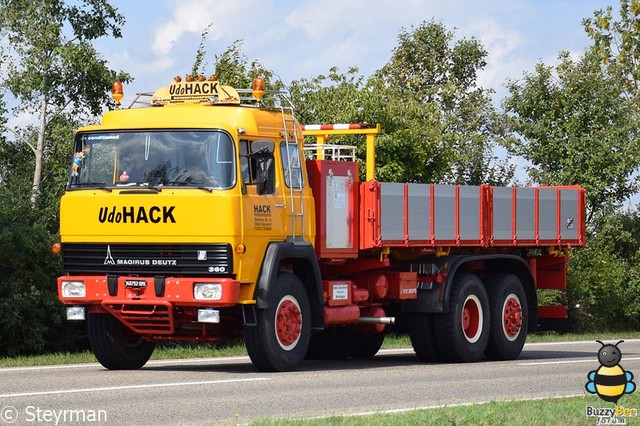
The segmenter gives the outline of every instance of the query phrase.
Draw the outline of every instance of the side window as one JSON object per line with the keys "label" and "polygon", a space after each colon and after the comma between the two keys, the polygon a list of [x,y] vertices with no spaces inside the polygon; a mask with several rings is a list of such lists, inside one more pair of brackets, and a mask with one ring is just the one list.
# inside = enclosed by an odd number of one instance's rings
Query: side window
{"label": "side window", "polygon": [[283,142],[281,145],[281,152],[284,176],[285,176],[285,184],[289,187],[300,187],[304,186],[302,175],[301,165],[298,145],[293,143],[288,144]]}
{"label": "side window", "polygon": [[269,140],[254,140],[256,141],[240,140],[240,160],[243,183],[247,185],[257,185],[257,192],[261,195],[275,193],[275,174],[273,150],[274,150],[274,142]]}

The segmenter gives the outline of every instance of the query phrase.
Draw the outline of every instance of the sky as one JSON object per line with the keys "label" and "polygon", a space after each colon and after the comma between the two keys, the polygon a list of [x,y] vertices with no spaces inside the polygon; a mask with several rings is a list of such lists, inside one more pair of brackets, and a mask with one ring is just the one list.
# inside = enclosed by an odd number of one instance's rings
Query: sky
{"label": "sky", "polygon": [[370,75],[389,61],[402,29],[409,31],[423,22],[433,20],[441,22],[459,38],[477,38],[488,52],[487,66],[480,72],[478,82],[482,87],[494,89],[496,103],[506,95],[504,86],[507,81],[520,79],[525,71],[532,71],[536,63],[541,61],[549,65],[557,63],[557,55],[563,49],[579,56],[590,43],[582,27],[582,20],[608,5],[618,10],[618,0],[322,0],[110,0],[126,18],[121,39],[99,39],[94,45],[113,69],[127,71],[136,80],[125,86],[123,105],[128,105],[136,92],[148,92],[169,84],[174,76],[190,73],[203,29],[212,24],[205,46],[207,74],[213,73],[214,55],[223,53],[235,40],[242,40],[242,51],[249,61],[257,60],[280,76],[285,84],[297,79],[326,74],[334,65],[342,72],[355,65],[363,76]]}

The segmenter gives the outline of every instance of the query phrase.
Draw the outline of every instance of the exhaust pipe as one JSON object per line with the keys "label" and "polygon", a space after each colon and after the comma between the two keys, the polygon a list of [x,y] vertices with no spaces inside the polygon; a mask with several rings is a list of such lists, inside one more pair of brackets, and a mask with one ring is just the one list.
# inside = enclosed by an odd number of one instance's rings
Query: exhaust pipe
{"label": "exhaust pipe", "polygon": [[358,318],[357,323],[370,324],[381,324],[394,325],[395,323],[395,317],[384,317],[371,316],[367,317],[362,317]]}

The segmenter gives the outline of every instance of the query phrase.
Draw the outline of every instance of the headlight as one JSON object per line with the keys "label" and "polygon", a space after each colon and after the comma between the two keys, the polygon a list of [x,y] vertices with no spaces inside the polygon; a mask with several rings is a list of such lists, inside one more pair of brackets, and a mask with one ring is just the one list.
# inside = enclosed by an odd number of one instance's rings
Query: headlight
{"label": "headlight", "polygon": [[222,296],[222,284],[218,283],[195,283],[194,288],[194,298],[197,300],[221,300]]}
{"label": "headlight", "polygon": [[61,292],[63,297],[77,298],[81,298],[86,296],[86,289],[84,281],[63,281],[61,285]]}

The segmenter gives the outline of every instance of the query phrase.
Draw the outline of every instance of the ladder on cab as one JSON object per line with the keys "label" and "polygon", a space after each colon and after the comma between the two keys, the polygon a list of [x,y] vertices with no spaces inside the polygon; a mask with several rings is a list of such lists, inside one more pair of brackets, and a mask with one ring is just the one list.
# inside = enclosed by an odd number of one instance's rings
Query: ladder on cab
{"label": "ladder on cab", "polygon": [[289,186],[288,191],[291,219],[291,234],[290,236],[293,241],[302,241],[304,234],[304,201],[303,196],[304,178],[302,174],[302,167],[301,162],[304,160],[300,153],[300,141],[298,136],[300,133],[299,125],[295,117],[295,109],[289,98],[281,92],[279,106],[283,123],[283,130],[282,134],[285,144],[285,154],[282,158],[286,158],[287,163],[285,171]]}

